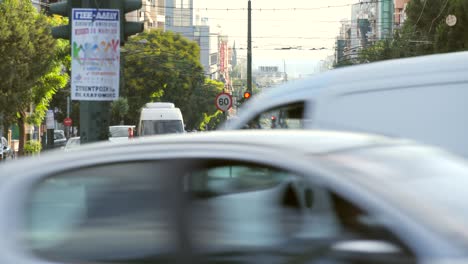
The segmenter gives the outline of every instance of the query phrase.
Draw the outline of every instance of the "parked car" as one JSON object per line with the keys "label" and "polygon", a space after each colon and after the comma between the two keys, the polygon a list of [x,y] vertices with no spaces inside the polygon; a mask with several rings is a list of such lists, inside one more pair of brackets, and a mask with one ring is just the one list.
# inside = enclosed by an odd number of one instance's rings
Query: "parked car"
{"label": "parked car", "polygon": [[468,105],[465,100],[468,96],[468,76],[465,71],[468,67],[468,52],[460,52],[386,61],[335,69],[308,79],[290,82],[261,93],[248,100],[242,108],[237,118],[229,120],[223,128],[228,130],[252,128],[265,129],[327,129],[374,133],[407,138],[442,147],[468,158],[468,123],[464,121],[468,111]]}
{"label": "parked car", "polygon": [[158,262],[203,263],[425,263],[462,263],[468,260],[468,203],[468,165],[465,161],[442,150],[422,145],[406,140],[360,134],[303,130],[299,131],[248,131],[193,133],[135,140],[131,143],[105,143],[85,145],[65,156],[61,153],[46,153],[36,158],[27,158],[4,164],[0,186],[0,214],[9,216],[0,219],[1,244],[0,263],[154,263]]}
{"label": "parked car", "polygon": [[67,144],[67,139],[63,130],[54,130],[54,148],[58,148],[63,147]]}
{"label": "parked car", "polygon": [[8,141],[5,137],[1,137],[0,140],[0,160],[4,160],[8,158],[9,157],[13,157],[13,151],[10,147],[8,143]]}
{"label": "parked car", "polygon": [[66,151],[67,152],[76,150],[79,146],[80,148],[80,137],[71,137],[73,138],[69,138],[65,146],[63,147],[64,151]]}

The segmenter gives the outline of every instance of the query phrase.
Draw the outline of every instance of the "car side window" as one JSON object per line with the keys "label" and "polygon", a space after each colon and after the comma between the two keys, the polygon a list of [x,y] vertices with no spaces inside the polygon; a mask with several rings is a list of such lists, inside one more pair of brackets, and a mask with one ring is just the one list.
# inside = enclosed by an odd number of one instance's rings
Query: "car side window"
{"label": "car side window", "polygon": [[[294,173],[257,164],[209,162],[187,174],[184,190],[191,193],[191,233],[195,247],[200,251],[201,263],[214,263],[235,261],[237,263],[256,263],[265,258],[272,262],[282,263],[320,261],[327,263],[352,263],[357,260],[367,263],[367,257],[369,262],[384,263],[390,258],[395,262],[413,263],[414,258],[407,247],[375,217],[346,199],[323,186]],[[382,249],[367,252],[359,250],[363,242],[368,243],[368,247]]]}
{"label": "car side window", "polygon": [[40,257],[68,262],[78,261],[83,262],[124,262],[129,263],[151,261],[151,258],[165,256],[176,249],[176,240],[174,219],[169,188],[165,188],[166,176],[172,175],[157,164],[148,162],[111,164],[88,168],[82,168],[52,176],[37,184],[30,196],[26,212],[27,218],[23,237],[29,249]]}
{"label": "car side window", "polygon": [[[216,262],[257,263],[265,259],[269,262],[281,263],[321,261],[325,263],[352,263],[357,259],[365,264],[368,256],[371,263],[384,263],[389,259],[410,263],[413,259],[409,249],[375,217],[325,186],[314,181],[314,177],[308,177],[286,170],[260,164],[218,159],[183,159],[170,161],[156,161],[109,164],[69,171],[51,176],[38,183],[32,191],[26,209],[26,220],[23,236],[26,245],[38,257],[70,263],[154,263],[162,261],[170,262],[179,256],[190,256],[189,262],[212,263]],[[383,249],[368,253],[362,250],[362,242],[367,243],[368,247]]]}
{"label": "car side window", "polygon": [[244,129],[300,129],[304,128],[304,105],[303,101],[298,103],[295,103],[281,106],[276,108],[270,109],[262,113],[254,118],[255,119],[250,120]]}

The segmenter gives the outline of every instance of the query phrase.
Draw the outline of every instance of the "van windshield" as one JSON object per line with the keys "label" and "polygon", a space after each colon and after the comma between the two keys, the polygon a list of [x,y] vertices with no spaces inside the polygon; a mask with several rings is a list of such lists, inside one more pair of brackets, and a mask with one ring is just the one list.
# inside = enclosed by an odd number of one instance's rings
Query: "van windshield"
{"label": "van windshield", "polygon": [[143,120],[141,124],[142,126],[142,132],[141,136],[155,135],[160,134],[179,133],[183,133],[184,131],[183,125],[181,120]]}

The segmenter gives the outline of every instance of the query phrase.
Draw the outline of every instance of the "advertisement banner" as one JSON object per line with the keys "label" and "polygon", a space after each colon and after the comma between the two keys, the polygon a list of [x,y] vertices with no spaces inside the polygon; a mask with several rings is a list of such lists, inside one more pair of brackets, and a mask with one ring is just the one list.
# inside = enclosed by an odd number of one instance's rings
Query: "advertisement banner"
{"label": "advertisement banner", "polygon": [[220,44],[219,58],[220,72],[223,73],[225,72],[225,58],[226,60],[225,54],[226,44],[223,40]]}
{"label": "advertisement banner", "polygon": [[72,11],[72,19],[71,23],[72,27],[71,41],[72,49],[71,96],[72,100],[97,101],[112,101],[118,99],[119,95],[120,59],[120,13],[118,9],[98,9],[74,8]]}

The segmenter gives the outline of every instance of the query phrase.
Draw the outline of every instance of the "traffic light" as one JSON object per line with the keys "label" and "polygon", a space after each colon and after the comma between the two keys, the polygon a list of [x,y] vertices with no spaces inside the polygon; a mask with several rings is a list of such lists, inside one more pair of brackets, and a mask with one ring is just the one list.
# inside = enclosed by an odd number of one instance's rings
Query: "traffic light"
{"label": "traffic light", "polygon": [[[69,24],[72,19],[72,8],[81,8],[81,0],[67,0],[59,2],[50,4],[47,14],[52,15],[58,15],[69,18]],[[68,23],[68,25],[64,25],[52,27],[51,32],[53,37],[57,39],[59,38],[66,39],[70,39],[71,35],[71,27]]]}
{"label": "traffic light", "polygon": [[[113,9],[119,9],[121,17],[120,20],[120,26],[121,30],[120,35],[120,42],[122,46],[129,36],[142,32],[144,29],[144,22],[127,22],[125,18],[125,14],[132,11],[137,10],[142,8],[142,1],[140,0],[101,0],[98,8],[93,1],[89,1],[89,5],[81,1],[83,0],[65,0],[60,2],[50,4],[48,12],[49,16],[54,14],[70,18],[69,19],[69,24],[72,20],[72,8],[90,8]],[[52,34],[54,38],[71,39],[71,24],[54,27],[52,29]]]}
{"label": "traffic light", "polygon": [[244,92],[243,97],[245,100],[250,98],[251,97],[251,93],[249,91],[245,91],[247,92]]}
{"label": "traffic light", "polygon": [[120,41],[121,46],[123,46],[128,37],[135,34],[142,32],[144,29],[144,22],[134,22],[126,21],[125,14],[142,8],[142,0],[108,0],[108,5],[107,3],[106,8],[113,9],[119,9],[121,18],[120,21],[121,34]]}

